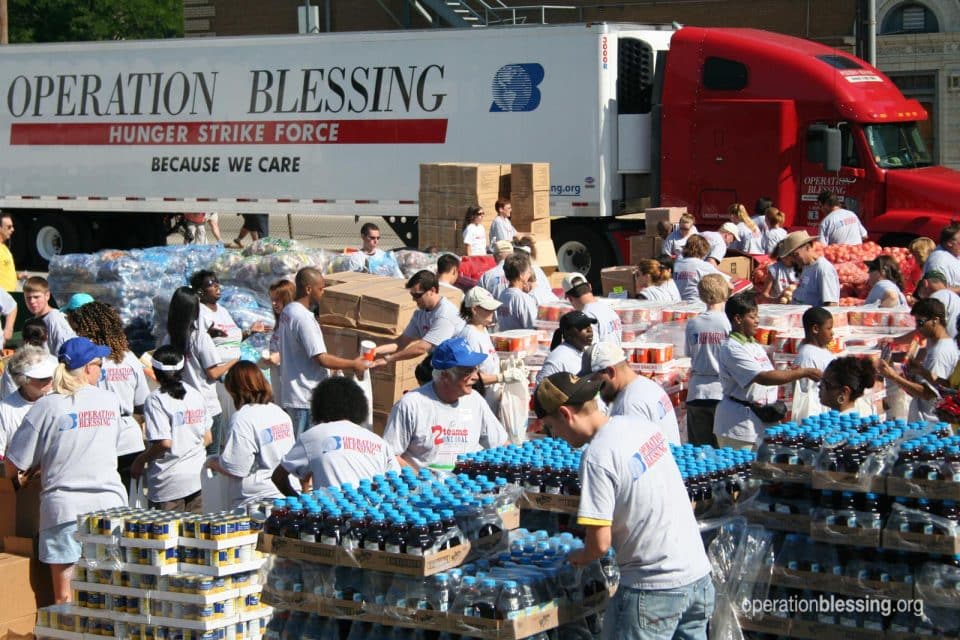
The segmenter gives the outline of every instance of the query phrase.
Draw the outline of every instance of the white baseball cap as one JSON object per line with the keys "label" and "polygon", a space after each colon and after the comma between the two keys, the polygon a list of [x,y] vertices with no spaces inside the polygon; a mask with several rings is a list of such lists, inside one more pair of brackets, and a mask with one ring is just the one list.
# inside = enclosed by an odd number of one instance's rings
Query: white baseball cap
{"label": "white baseball cap", "polygon": [[731,222],[725,222],[719,229],[720,232],[725,232],[729,233],[735,237],[735,238],[739,236],[739,231],[738,227]]}
{"label": "white baseball cap", "polygon": [[464,306],[468,308],[479,306],[484,309],[490,311],[498,309],[502,303],[493,298],[492,294],[482,287],[476,285],[466,293],[464,300]]}
{"label": "white baseball cap", "polygon": [[23,375],[29,378],[36,379],[42,379],[51,378],[58,365],[58,359],[51,355],[47,355],[42,359],[35,363],[25,370]]}
{"label": "white baseball cap", "polygon": [[626,355],[621,347],[609,342],[600,342],[587,348],[582,357],[582,366],[581,375],[587,375],[591,373],[595,373],[615,366],[627,360]]}
{"label": "white baseball cap", "polygon": [[584,275],[579,273],[573,273],[564,277],[562,281],[562,289],[564,293],[568,293],[579,285],[587,283],[587,281]]}

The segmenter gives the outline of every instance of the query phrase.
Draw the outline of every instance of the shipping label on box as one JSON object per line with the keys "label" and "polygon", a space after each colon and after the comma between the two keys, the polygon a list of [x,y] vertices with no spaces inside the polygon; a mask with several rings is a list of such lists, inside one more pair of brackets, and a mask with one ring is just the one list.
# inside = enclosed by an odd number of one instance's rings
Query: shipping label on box
{"label": "shipping label on box", "polygon": [[510,169],[512,194],[529,194],[537,192],[549,192],[550,186],[550,163],[512,163]]}

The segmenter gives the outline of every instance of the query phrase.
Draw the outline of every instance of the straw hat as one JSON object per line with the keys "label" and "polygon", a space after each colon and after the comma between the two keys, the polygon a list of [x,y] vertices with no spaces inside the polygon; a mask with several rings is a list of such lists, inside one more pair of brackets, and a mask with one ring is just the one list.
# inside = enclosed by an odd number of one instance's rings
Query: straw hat
{"label": "straw hat", "polygon": [[817,236],[810,236],[805,230],[789,233],[786,238],[780,242],[778,246],[777,257],[782,258],[792,254],[800,248],[808,244],[817,240]]}

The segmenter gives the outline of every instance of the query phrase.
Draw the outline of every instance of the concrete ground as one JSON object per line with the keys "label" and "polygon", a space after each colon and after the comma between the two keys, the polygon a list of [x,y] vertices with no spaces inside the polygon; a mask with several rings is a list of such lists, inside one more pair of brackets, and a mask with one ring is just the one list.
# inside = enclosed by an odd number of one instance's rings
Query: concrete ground
{"label": "concrete ground", "polygon": [[[379,226],[381,233],[380,247],[386,250],[401,248],[405,245],[381,217],[327,216],[270,215],[269,231],[271,236],[294,239],[311,248],[320,248],[337,251],[349,247],[360,247],[360,229],[366,222],[373,222]],[[242,225],[242,217],[234,214],[221,214],[219,218],[221,237],[226,245],[238,236]],[[182,237],[178,234],[172,234],[168,240],[168,244],[182,244]],[[207,232],[207,242],[214,242],[213,237],[208,225]],[[249,236],[243,241],[246,246],[250,242]]]}

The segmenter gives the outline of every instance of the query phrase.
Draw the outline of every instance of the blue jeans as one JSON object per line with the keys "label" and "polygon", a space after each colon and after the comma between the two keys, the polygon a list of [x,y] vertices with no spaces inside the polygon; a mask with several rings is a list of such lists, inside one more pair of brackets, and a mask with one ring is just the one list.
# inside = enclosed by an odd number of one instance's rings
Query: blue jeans
{"label": "blue jeans", "polygon": [[307,430],[311,426],[310,409],[304,408],[299,408],[285,407],[284,409],[292,420],[295,436],[298,442],[303,432]]}
{"label": "blue jeans", "polygon": [[607,609],[603,625],[603,640],[664,640],[673,638],[687,640],[707,640],[707,625],[714,611],[715,592],[710,575],[708,575],[692,583],[678,588],[659,590],[645,590],[620,586]]}

